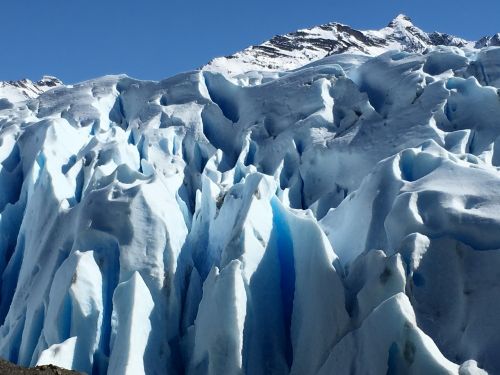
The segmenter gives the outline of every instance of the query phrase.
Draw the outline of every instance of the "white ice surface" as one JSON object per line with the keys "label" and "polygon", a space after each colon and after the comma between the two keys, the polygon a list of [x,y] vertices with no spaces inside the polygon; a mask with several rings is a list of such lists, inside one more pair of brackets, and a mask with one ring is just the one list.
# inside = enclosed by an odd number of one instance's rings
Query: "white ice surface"
{"label": "white ice surface", "polygon": [[[375,57],[350,52],[322,59],[293,71],[249,72],[233,78],[208,70],[185,73],[159,82],[140,81],[124,76],[108,76],[71,86],[58,86],[32,99],[13,100],[0,109],[0,356],[25,366],[50,363],[90,373],[131,374],[198,374],[461,373],[499,373],[500,304],[498,300],[500,257],[500,121],[498,47],[475,50],[454,45],[433,48],[422,53],[387,52]],[[402,17],[390,28],[401,31],[408,21]]]}

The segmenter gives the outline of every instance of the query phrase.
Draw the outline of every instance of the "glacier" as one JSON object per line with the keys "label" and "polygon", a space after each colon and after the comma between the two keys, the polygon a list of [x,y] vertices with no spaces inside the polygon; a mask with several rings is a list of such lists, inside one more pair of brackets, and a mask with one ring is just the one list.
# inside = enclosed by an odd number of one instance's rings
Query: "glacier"
{"label": "glacier", "polygon": [[[52,364],[92,374],[494,374],[500,372],[496,350],[500,342],[500,276],[500,47],[457,42],[406,51],[388,49],[379,55],[348,51],[315,59],[293,70],[255,70],[228,74],[209,67],[156,82],[138,80],[125,76],[107,76],[73,85],[56,84],[29,97],[7,89],[0,93],[0,356],[23,366]],[[408,27],[406,17],[395,20]]]}

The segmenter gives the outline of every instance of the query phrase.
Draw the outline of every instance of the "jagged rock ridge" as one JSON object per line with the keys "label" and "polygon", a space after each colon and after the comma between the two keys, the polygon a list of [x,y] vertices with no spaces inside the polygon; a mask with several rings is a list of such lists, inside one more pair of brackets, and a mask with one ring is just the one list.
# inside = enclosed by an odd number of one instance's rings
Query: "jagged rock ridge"
{"label": "jagged rock ridge", "polygon": [[35,98],[42,93],[55,87],[62,85],[62,82],[57,78],[49,76],[44,76],[41,80],[34,82],[28,79],[18,80],[20,81],[0,81],[0,94],[4,99],[9,98],[13,101],[17,101]]}
{"label": "jagged rock ridge", "polygon": [[204,69],[223,72],[234,75],[253,70],[278,71],[294,69],[330,55],[345,53],[352,53],[376,56],[389,50],[394,49],[410,52],[422,52],[431,47],[442,46],[456,46],[462,48],[480,48],[492,45],[497,45],[498,36],[486,37],[477,42],[468,41],[445,33],[435,32],[428,33],[415,26],[408,16],[400,14],[381,30],[357,30],[345,25],[334,22],[282,35],[278,35],[259,45],[253,46],[229,56],[216,58],[206,65]]}

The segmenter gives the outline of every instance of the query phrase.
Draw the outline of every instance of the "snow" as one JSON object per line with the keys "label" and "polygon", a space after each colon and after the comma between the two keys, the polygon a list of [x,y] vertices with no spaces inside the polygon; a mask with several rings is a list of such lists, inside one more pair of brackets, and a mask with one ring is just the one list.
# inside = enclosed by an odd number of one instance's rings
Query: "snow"
{"label": "snow", "polygon": [[0,101],[0,111],[4,107],[9,107],[18,102],[23,102],[28,99],[35,98],[44,92],[58,86],[63,85],[61,81],[55,77],[49,76],[44,76],[41,80],[34,82],[28,79],[24,79],[19,81],[0,81],[0,97],[2,101]]}
{"label": "snow", "polygon": [[75,354],[76,345],[77,337],[72,337],[60,344],[55,344],[49,348],[44,351],[41,355],[37,363],[38,366],[47,365],[55,365],[64,368],[73,368],[73,358]]}
{"label": "snow", "polygon": [[428,33],[416,27],[406,15],[400,14],[385,27],[379,30],[357,30],[339,23],[330,23],[282,35],[278,35],[260,45],[252,46],[229,56],[215,58],[202,68],[205,70],[223,73],[241,81],[248,71],[280,72],[295,69],[331,56],[350,54],[361,57],[377,56],[391,50],[399,50],[411,52],[423,52],[441,46],[457,46],[469,52],[482,47],[498,45],[498,35],[491,37],[486,37],[477,42],[472,42],[446,34],[436,32]]}
{"label": "snow", "polygon": [[[326,51],[305,58],[293,53],[271,70],[247,71],[258,66],[232,59],[239,75],[207,68],[155,82],[135,80],[126,76],[107,76],[70,86],[59,85],[31,98],[13,95],[12,87],[0,89],[0,356],[25,366],[50,363],[88,373],[131,374],[321,374],[340,373],[479,374],[500,372],[498,288],[500,207],[499,49],[491,46],[478,50],[454,40],[447,45],[422,47],[431,39],[401,15],[389,27],[369,34],[379,39],[380,53],[346,50],[321,59]],[[300,31],[321,38],[362,37],[343,24]],[[414,49],[401,52],[389,50],[410,32]]]}

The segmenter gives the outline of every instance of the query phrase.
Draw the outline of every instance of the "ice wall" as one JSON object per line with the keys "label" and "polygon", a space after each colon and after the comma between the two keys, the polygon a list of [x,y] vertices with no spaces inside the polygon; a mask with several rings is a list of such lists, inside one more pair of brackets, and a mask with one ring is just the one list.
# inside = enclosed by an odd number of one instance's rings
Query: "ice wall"
{"label": "ice wall", "polygon": [[496,349],[500,343],[499,304],[495,302],[500,283],[498,272],[500,265],[500,179],[499,170],[500,100],[495,47],[467,56],[461,49],[439,47],[421,54],[390,52],[374,58],[327,58],[311,66],[259,80],[258,73],[248,73],[252,80],[233,80],[211,72],[190,72],[159,82],[139,81],[123,76],[109,76],[75,85],[57,87],[34,99],[0,106],[0,356],[25,366],[50,363],[92,374],[311,374],[352,373],[475,374],[500,372]]}

